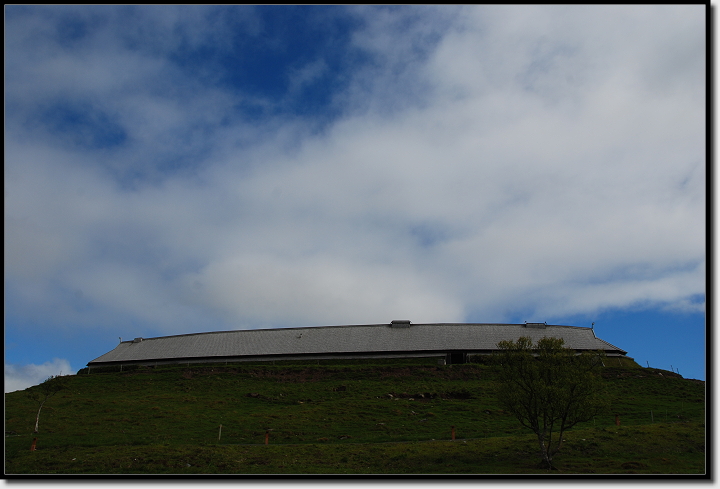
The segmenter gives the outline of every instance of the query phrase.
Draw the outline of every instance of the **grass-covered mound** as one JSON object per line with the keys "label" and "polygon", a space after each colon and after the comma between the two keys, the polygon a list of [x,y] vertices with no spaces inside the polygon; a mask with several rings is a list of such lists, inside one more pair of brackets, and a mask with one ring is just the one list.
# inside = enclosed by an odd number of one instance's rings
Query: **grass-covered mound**
{"label": "grass-covered mound", "polygon": [[[6,474],[204,473],[209,474],[344,474],[348,473],[395,474],[501,474],[548,473],[538,465],[537,439],[495,403],[493,368],[478,364],[439,366],[419,361],[371,362],[315,364],[182,366],[70,376],[69,388],[49,400],[41,413],[39,434],[32,435],[37,408],[23,391],[6,394]],[[672,372],[635,367],[605,367],[604,372],[611,395],[609,412],[567,432],[565,445],[554,461],[562,473],[626,473],[705,474],[705,383],[684,379]],[[34,436],[38,438],[36,451],[29,451]],[[456,441],[450,441],[454,425]]]}

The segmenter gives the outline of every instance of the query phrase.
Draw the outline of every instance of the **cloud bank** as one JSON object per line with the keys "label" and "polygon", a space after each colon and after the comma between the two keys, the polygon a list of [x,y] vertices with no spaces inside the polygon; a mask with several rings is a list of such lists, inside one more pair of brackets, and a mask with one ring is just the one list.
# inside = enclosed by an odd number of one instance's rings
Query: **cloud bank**
{"label": "cloud bank", "polygon": [[[643,305],[703,311],[705,299],[705,23],[703,6],[487,7],[451,7],[314,9],[304,18],[306,32],[328,24],[331,37],[284,61],[292,43],[278,34],[267,9],[179,7],[82,7],[8,8],[6,23],[5,278],[8,312],[37,322],[107,329],[131,322],[163,334],[230,328],[387,322],[400,317],[418,322],[505,321],[523,311],[529,320]],[[251,42],[263,46],[266,65],[247,54]],[[243,80],[263,77],[262,69],[275,70],[261,88]]]}
{"label": "cloud bank", "polygon": [[51,361],[38,365],[31,364],[23,365],[5,364],[5,378],[5,393],[26,389],[28,387],[40,384],[51,376],[66,375],[72,375],[73,371],[68,361],[64,359],[58,359],[56,358]]}

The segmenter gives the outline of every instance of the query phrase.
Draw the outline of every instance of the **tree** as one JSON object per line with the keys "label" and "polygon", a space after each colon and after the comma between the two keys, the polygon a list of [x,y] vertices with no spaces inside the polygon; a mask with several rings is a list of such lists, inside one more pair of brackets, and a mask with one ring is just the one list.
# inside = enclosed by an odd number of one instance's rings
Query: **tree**
{"label": "tree", "polygon": [[34,433],[38,433],[39,421],[41,410],[48,399],[57,393],[67,388],[67,379],[62,376],[51,376],[40,384],[30,389],[27,394],[31,399],[38,403],[39,407],[36,418]]}
{"label": "tree", "polygon": [[[535,346],[530,338],[522,337],[515,341],[502,341],[497,344],[499,350],[495,359],[499,367],[500,383],[497,391],[500,404],[517,418],[521,424],[534,432],[538,437],[543,463],[549,470],[553,468],[552,459],[562,446],[564,432],[580,422],[588,421],[605,409],[606,399],[599,370],[602,363],[602,352],[577,354],[571,349],[564,347],[564,339],[542,337]],[[553,432],[557,432],[557,438],[553,438]]]}

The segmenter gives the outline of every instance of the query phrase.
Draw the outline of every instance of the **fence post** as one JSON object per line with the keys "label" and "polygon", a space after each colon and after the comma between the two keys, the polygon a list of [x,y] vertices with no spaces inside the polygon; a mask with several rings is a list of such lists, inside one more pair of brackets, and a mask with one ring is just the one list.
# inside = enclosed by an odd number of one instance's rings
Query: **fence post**
{"label": "fence post", "polygon": [[35,451],[36,449],[37,437],[35,437],[32,442],[31,446],[30,451]]}
{"label": "fence post", "polygon": [[221,437],[222,428],[222,424],[220,424],[219,427],[218,442],[220,441]]}
{"label": "fence post", "polygon": [[265,436],[265,444],[268,445],[269,443],[269,431],[270,430],[266,431]]}
{"label": "fence post", "polygon": [[455,438],[455,426],[451,426],[451,438],[454,442]]}
{"label": "fence post", "polygon": [[620,421],[619,416],[617,413],[615,416],[615,422],[616,426],[620,426]]}

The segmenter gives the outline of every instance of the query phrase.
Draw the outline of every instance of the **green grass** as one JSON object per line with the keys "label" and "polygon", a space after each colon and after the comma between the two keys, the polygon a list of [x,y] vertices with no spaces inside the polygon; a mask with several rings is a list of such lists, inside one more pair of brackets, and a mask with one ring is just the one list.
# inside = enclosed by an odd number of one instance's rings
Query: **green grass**
{"label": "green grass", "polygon": [[[204,473],[283,474],[419,474],[424,473],[499,474],[548,473],[540,467],[536,438],[495,403],[493,371],[490,367],[474,364],[439,367],[419,361],[345,363],[171,367],[71,376],[69,389],[50,399],[42,411],[39,435],[32,435],[36,408],[23,392],[6,394],[6,474]],[[683,379],[671,372],[636,367],[604,369],[612,399],[610,411],[568,432],[564,447],[554,460],[561,473],[703,474],[705,470],[705,383]],[[37,436],[37,451],[29,451],[33,437]],[[620,415],[620,426],[615,425],[615,413]],[[457,439],[450,442],[452,425]],[[269,445],[263,444],[268,431]]]}

